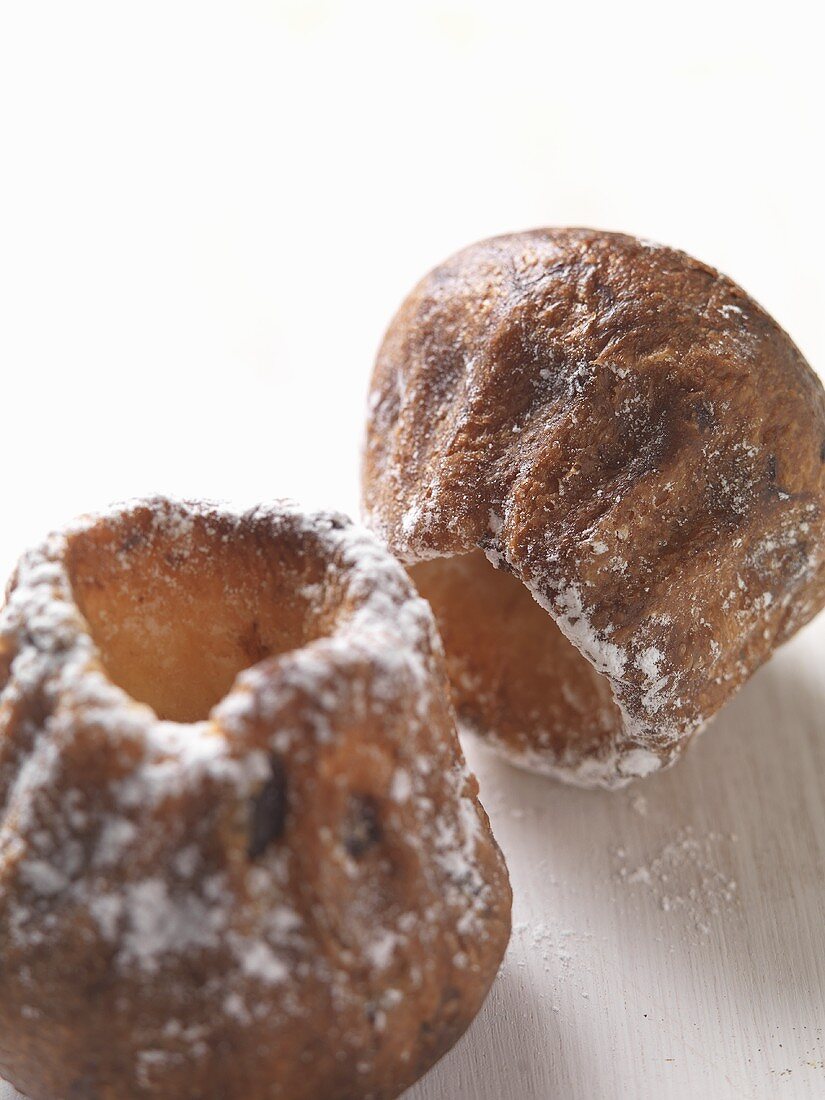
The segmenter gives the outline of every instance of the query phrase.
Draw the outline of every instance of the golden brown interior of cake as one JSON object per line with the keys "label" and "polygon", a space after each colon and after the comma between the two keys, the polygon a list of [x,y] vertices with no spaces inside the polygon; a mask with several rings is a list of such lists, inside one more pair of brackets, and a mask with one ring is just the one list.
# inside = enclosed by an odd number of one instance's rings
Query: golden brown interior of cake
{"label": "golden brown interior of cake", "polygon": [[316,606],[308,596],[323,578],[323,567],[297,545],[273,543],[261,529],[241,529],[228,520],[195,518],[183,529],[180,523],[154,524],[149,513],[100,526],[75,536],[70,544],[69,569],[75,599],[86,620],[110,678],[135,699],[152,707],[161,719],[190,723],[206,719],[214,705],[225,696],[239,672],[271,656],[301,647],[321,631]]}
{"label": "golden brown interior of cake", "polygon": [[620,727],[620,715],[609,684],[576,649],[518,578],[503,570],[494,569],[481,550],[466,555],[422,562],[409,569],[420,593],[429,600],[438,621],[446,651],[454,702],[461,723],[506,745],[518,753],[548,748],[561,755],[575,743],[575,752],[596,745]]}

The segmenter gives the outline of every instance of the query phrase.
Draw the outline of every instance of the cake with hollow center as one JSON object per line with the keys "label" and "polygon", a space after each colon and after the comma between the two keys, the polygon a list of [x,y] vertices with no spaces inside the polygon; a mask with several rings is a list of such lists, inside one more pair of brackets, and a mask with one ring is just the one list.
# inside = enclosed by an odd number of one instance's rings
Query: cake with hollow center
{"label": "cake with hollow center", "polygon": [[410,295],[391,324],[378,356],[372,384],[364,470],[365,520],[407,564],[440,623],[459,720],[517,763],[583,785],[619,786],[674,761],[689,740],[762,663],[825,604],[825,396],[821,384],[787,335],[743,290],[718,272],[678,251],[619,234],[582,229],[547,229],[496,238],[473,245],[431,272]]}
{"label": "cake with hollow center", "polygon": [[0,627],[0,1072],[34,1100],[124,1100],[131,1097],[378,1100],[397,1096],[451,1046],[480,1008],[508,940],[511,897],[506,871],[455,736],[440,644],[429,609],[398,564],[368,535],[334,514],[305,514],[280,503],[239,515],[221,507],[152,499],[85,518],[24,556],[10,585]]}

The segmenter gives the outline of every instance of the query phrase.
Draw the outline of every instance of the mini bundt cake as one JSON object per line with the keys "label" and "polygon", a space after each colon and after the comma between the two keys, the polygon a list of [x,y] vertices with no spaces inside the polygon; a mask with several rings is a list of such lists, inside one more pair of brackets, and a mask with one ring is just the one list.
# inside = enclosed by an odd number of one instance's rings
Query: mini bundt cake
{"label": "mini bundt cake", "polygon": [[825,396],[821,384],[785,332],[734,282],[683,253],[619,234],[580,229],[549,229],[506,236],[473,245],[427,275],[402,306],[382,343],[372,384],[364,473],[365,518],[410,569],[439,620],[460,723],[477,732],[517,763],[583,785],[617,786],[673,762],[687,742],[777,647],[811,618],[825,603]]}
{"label": "mini bundt cake", "polygon": [[456,739],[440,644],[432,617],[403,570],[374,539],[333,514],[306,515],[280,504],[239,515],[223,508],[154,499],[83,519],[21,559],[0,620],[0,1072],[34,1100],[129,1100],[133,1098],[340,1100],[395,1098],[451,1046],[476,1014],[494,977],[508,941],[511,897],[506,870]]}

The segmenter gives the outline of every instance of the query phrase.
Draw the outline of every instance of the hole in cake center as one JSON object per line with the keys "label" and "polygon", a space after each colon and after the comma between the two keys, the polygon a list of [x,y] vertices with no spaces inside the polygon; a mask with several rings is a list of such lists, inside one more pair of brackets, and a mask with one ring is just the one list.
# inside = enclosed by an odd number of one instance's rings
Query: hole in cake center
{"label": "hole in cake center", "polygon": [[259,532],[225,528],[214,518],[208,523],[198,519],[182,538],[180,532],[156,530],[148,522],[104,525],[76,535],[70,547],[70,575],[75,599],[88,624],[110,679],[136,700],[149,705],[162,720],[191,723],[207,719],[212,708],[227,694],[239,672],[267,658],[305,645],[318,631],[312,631],[315,617],[306,594],[323,573],[294,546],[269,546]]}
{"label": "hole in cake center", "polygon": [[424,561],[409,570],[421,594],[430,602],[438,622],[446,650],[455,707],[462,725],[493,739],[516,755],[526,756],[540,747],[563,758],[567,750],[594,749],[620,728],[621,720],[609,683],[572,644],[518,578],[505,571],[495,569],[480,550],[462,556]]}

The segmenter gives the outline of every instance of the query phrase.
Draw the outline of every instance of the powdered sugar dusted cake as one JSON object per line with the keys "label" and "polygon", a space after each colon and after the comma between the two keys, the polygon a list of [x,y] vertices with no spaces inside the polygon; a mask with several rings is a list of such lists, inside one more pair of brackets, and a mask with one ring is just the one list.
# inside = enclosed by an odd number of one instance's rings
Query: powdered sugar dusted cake
{"label": "powdered sugar dusted cake", "polygon": [[787,335],[747,294],[727,278],[683,253],[622,235],[581,229],[549,229],[497,238],[469,247],[428,275],[404,303],[384,339],[373,377],[364,472],[365,518],[411,570],[421,592],[431,600],[443,635],[459,719],[518,763],[584,785],[618,786],[672,762],[691,738],[771,653],[825,603],[825,397],[821,384]]}
{"label": "powdered sugar dusted cake", "polygon": [[281,503],[241,515],[219,507],[154,499],[86,518],[22,558],[0,620],[0,1073],[38,1100],[78,1098],[386,1098],[396,1096],[448,1048],[474,1017],[498,968],[509,934],[510,894],[506,871],[456,740],[440,645],[431,614],[400,566],[369,536],[338,515],[304,514]]}

